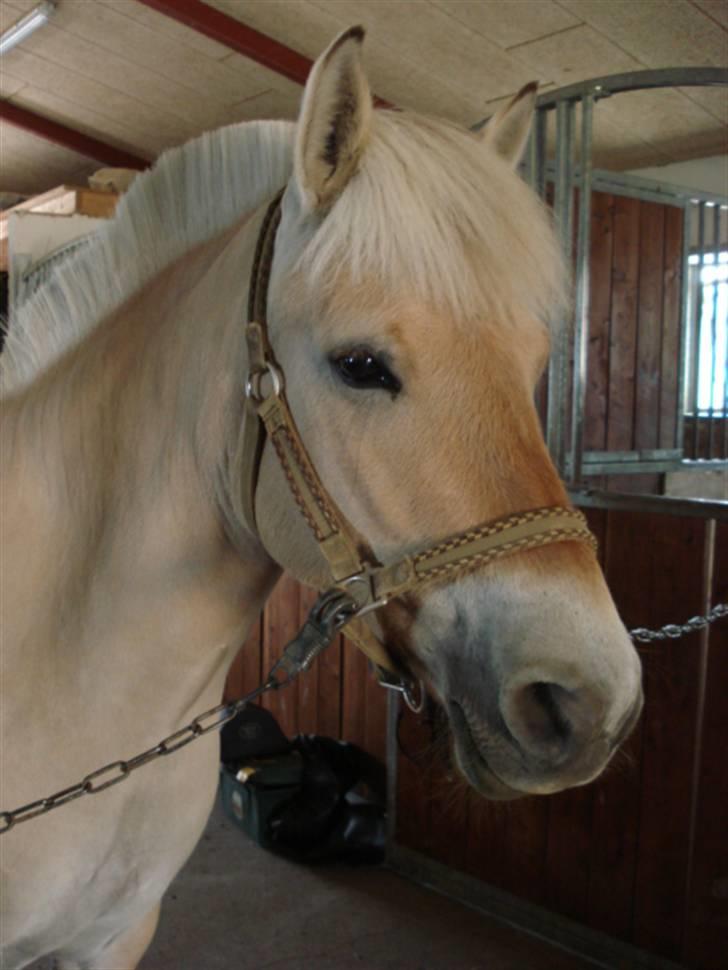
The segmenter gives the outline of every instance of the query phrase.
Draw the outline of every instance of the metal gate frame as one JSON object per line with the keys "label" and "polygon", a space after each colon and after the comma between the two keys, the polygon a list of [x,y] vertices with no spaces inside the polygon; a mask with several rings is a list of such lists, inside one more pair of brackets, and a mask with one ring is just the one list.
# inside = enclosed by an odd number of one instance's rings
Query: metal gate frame
{"label": "metal gate frame", "polygon": [[[546,440],[558,470],[569,486],[576,487],[591,475],[659,472],[689,467],[728,467],[728,461],[690,462],[683,458],[685,367],[687,345],[688,286],[683,286],[681,305],[681,342],[679,368],[678,409],[674,448],[634,452],[584,452],[584,419],[589,331],[591,199],[594,189],[676,205],[683,209],[683,266],[687,268],[693,203],[699,202],[701,225],[705,201],[728,207],[728,198],[592,168],[593,115],[597,101],[625,92],[651,89],[683,87],[728,86],[728,68],[672,68],[625,73],[593,79],[543,94],[538,98],[535,122],[526,155],[525,178],[543,198],[548,180],[554,182],[553,210],[557,231],[566,252],[572,254],[574,189],[580,190],[575,252],[575,298],[573,316],[556,322],[554,344],[549,366]],[[554,164],[546,161],[546,135],[549,112],[556,114],[556,147]],[[579,167],[574,164],[577,106],[580,110],[578,146]],[[571,357],[575,363],[569,375]]]}

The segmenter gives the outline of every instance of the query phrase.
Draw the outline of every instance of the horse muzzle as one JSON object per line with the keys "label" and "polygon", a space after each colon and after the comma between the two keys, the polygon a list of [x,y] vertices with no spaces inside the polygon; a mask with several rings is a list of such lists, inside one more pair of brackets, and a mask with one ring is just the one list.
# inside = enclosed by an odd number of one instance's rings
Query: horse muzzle
{"label": "horse muzzle", "polygon": [[602,772],[614,752],[635,726],[641,711],[643,699],[641,689],[634,702],[613,730],[608,730],[606,704],[591,692],[568,691],[553,684],[536,682],[501,692],[496,710],[481,715],[467,698],[450,699],[447,704],[457,764],[468,782],[489,799],[506,800],[530,794],[550,794],[566,788],[587,784]]}

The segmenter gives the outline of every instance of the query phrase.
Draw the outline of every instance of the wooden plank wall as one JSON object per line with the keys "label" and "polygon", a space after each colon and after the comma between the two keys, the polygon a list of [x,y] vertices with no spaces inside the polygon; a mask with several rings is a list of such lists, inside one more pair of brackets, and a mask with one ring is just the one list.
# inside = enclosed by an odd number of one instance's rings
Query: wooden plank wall
{"label": "wooden plank wall", "polygon": [[[728,794],[724,750],[728,735],[728,624],[724,621],[710,633],[640,648],[644,668],[646,707],[638,728],[601,779],[591,785],[546,798],[533,797],[510,803],[489,803],[464,787],[453,775],[445,740],[433,741],[433,723],[404,711],[400,724],[397,841],[528,900],[687,966],[716,969],[724,963],[728,924],[728,842],[725,823]],[[602,563],[625,624],[655,626],[684,619],[704,610],[711,525],[703,520],[632,512],[589,510],[590,524],[601,540]],[[713,581],[713,595],[725,595],[728,576],[728,523],[719,523],[720,537]]]}
{"label": "wooden plank wall", "polygon": [[[588,353],[588,382],[585,413],[585,451],[619,451],[675,447],[680,335],[680,304],[682,281],[682,210],[678,207],[601,193],[594,193],[590,258],[590,335]],[[591,482],[598,486],[620,491],[659,493],[662,485],[659,475],[623,475]]]}

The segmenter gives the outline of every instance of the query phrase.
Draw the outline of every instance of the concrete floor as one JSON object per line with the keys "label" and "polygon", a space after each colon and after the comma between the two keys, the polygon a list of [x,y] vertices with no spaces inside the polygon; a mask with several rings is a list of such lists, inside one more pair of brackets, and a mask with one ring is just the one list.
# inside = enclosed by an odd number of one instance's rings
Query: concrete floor
{"label": "concrete floor", "polygon": [[[306,868],[262,851],[225,818],[218,806],[197,849],[164,898],[160,927],[138,970],[382,970],[576,970],[594,965],[566,951],[550,946],[414,884],[385,869],[335,866]],[[35,962],[28,970],[51,970],[51,960]]]}

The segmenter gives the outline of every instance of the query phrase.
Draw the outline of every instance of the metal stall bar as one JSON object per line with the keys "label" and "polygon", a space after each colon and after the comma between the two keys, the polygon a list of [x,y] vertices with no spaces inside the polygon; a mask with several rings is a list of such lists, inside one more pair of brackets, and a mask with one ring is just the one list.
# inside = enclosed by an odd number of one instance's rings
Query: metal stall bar
{"label": "metal stall bar", "polygon": [[711,356],[708,417],[707,453],[706,458],[711,459],[715,457],[713,451],[715,418],[714,397],[716,379],[717,351],[718,305],[718,296],[719,292],[718,277],[720,250],[720,208],[718,204],[713,205],[713,265],[714,275],[710,327],[711,325]]}
{"label": "metal stall bar", "polygon": [[701,338],[702,304],[702,272],[704,265],[705,227],[705,202],[701,200],[698,204],[697,275],[697,285],[695,289],[695,299],[692,311],[692,324],[691,393],[691,410],[693,418],[691,457],[696,460],[699,456],[699,411],[698,407],[699,367],[699,351]]}
{"label": "metal stall bar", "polygon": [[546,133],[548,118],[548,110],[537,108],[529,139],[524,176],[528,183],[541,198],[545,196],[546,176]]}
{"label": "metal stall bar", "polygon": [[574,359],[572,379],[571,437],[568,481],[577,484],[582,478],[582,470],[587,370],[587,356],[589,337],[590,268],[589,263],[591,232],[592,170],[592,137],[594,97],[586,94],[581,101],[580,186],[575,274],[576,283],[574,323]]}
{"label": "metal stall bar", "polygon": [[[547,444],[560,475],[565,476],[566,417],[568,412],[569,370],[572,330],[571,322],[568,318],[558,322],[555,330],[554,351],[551,355],[549,365],[547,419]],[[554,200],[554,213],[558,233],[565,254],[572,253],[573,191],[573,146],[575,101],[558,101],[556,109],[556,146]]]}
{"label": "metal stall bar", "polygon": [[[725,350],[723,362],[723,376],[724,385],[722,419],[722,441],[721,456],[724,460],[728,458],[728,319],[725,322],[724,344]],[[721,206],[721,210],[727,223],[728,223],[728,208]]]}
{"label": "metal stall bar", "polygon": [[687,391],[686,370],[688,359],[691,328],[688,321],[690,308],[689,261],[692,234],[694,222],[693,217],[693,205],[689,200],[683,209],[682,232],[682,254],[681,258],[682,278],[680,321],[681,328],[678,367],[677,416],[675,433],[674,446],[683,456],[685,451],[685,413],[687,405],[686,395]]}

